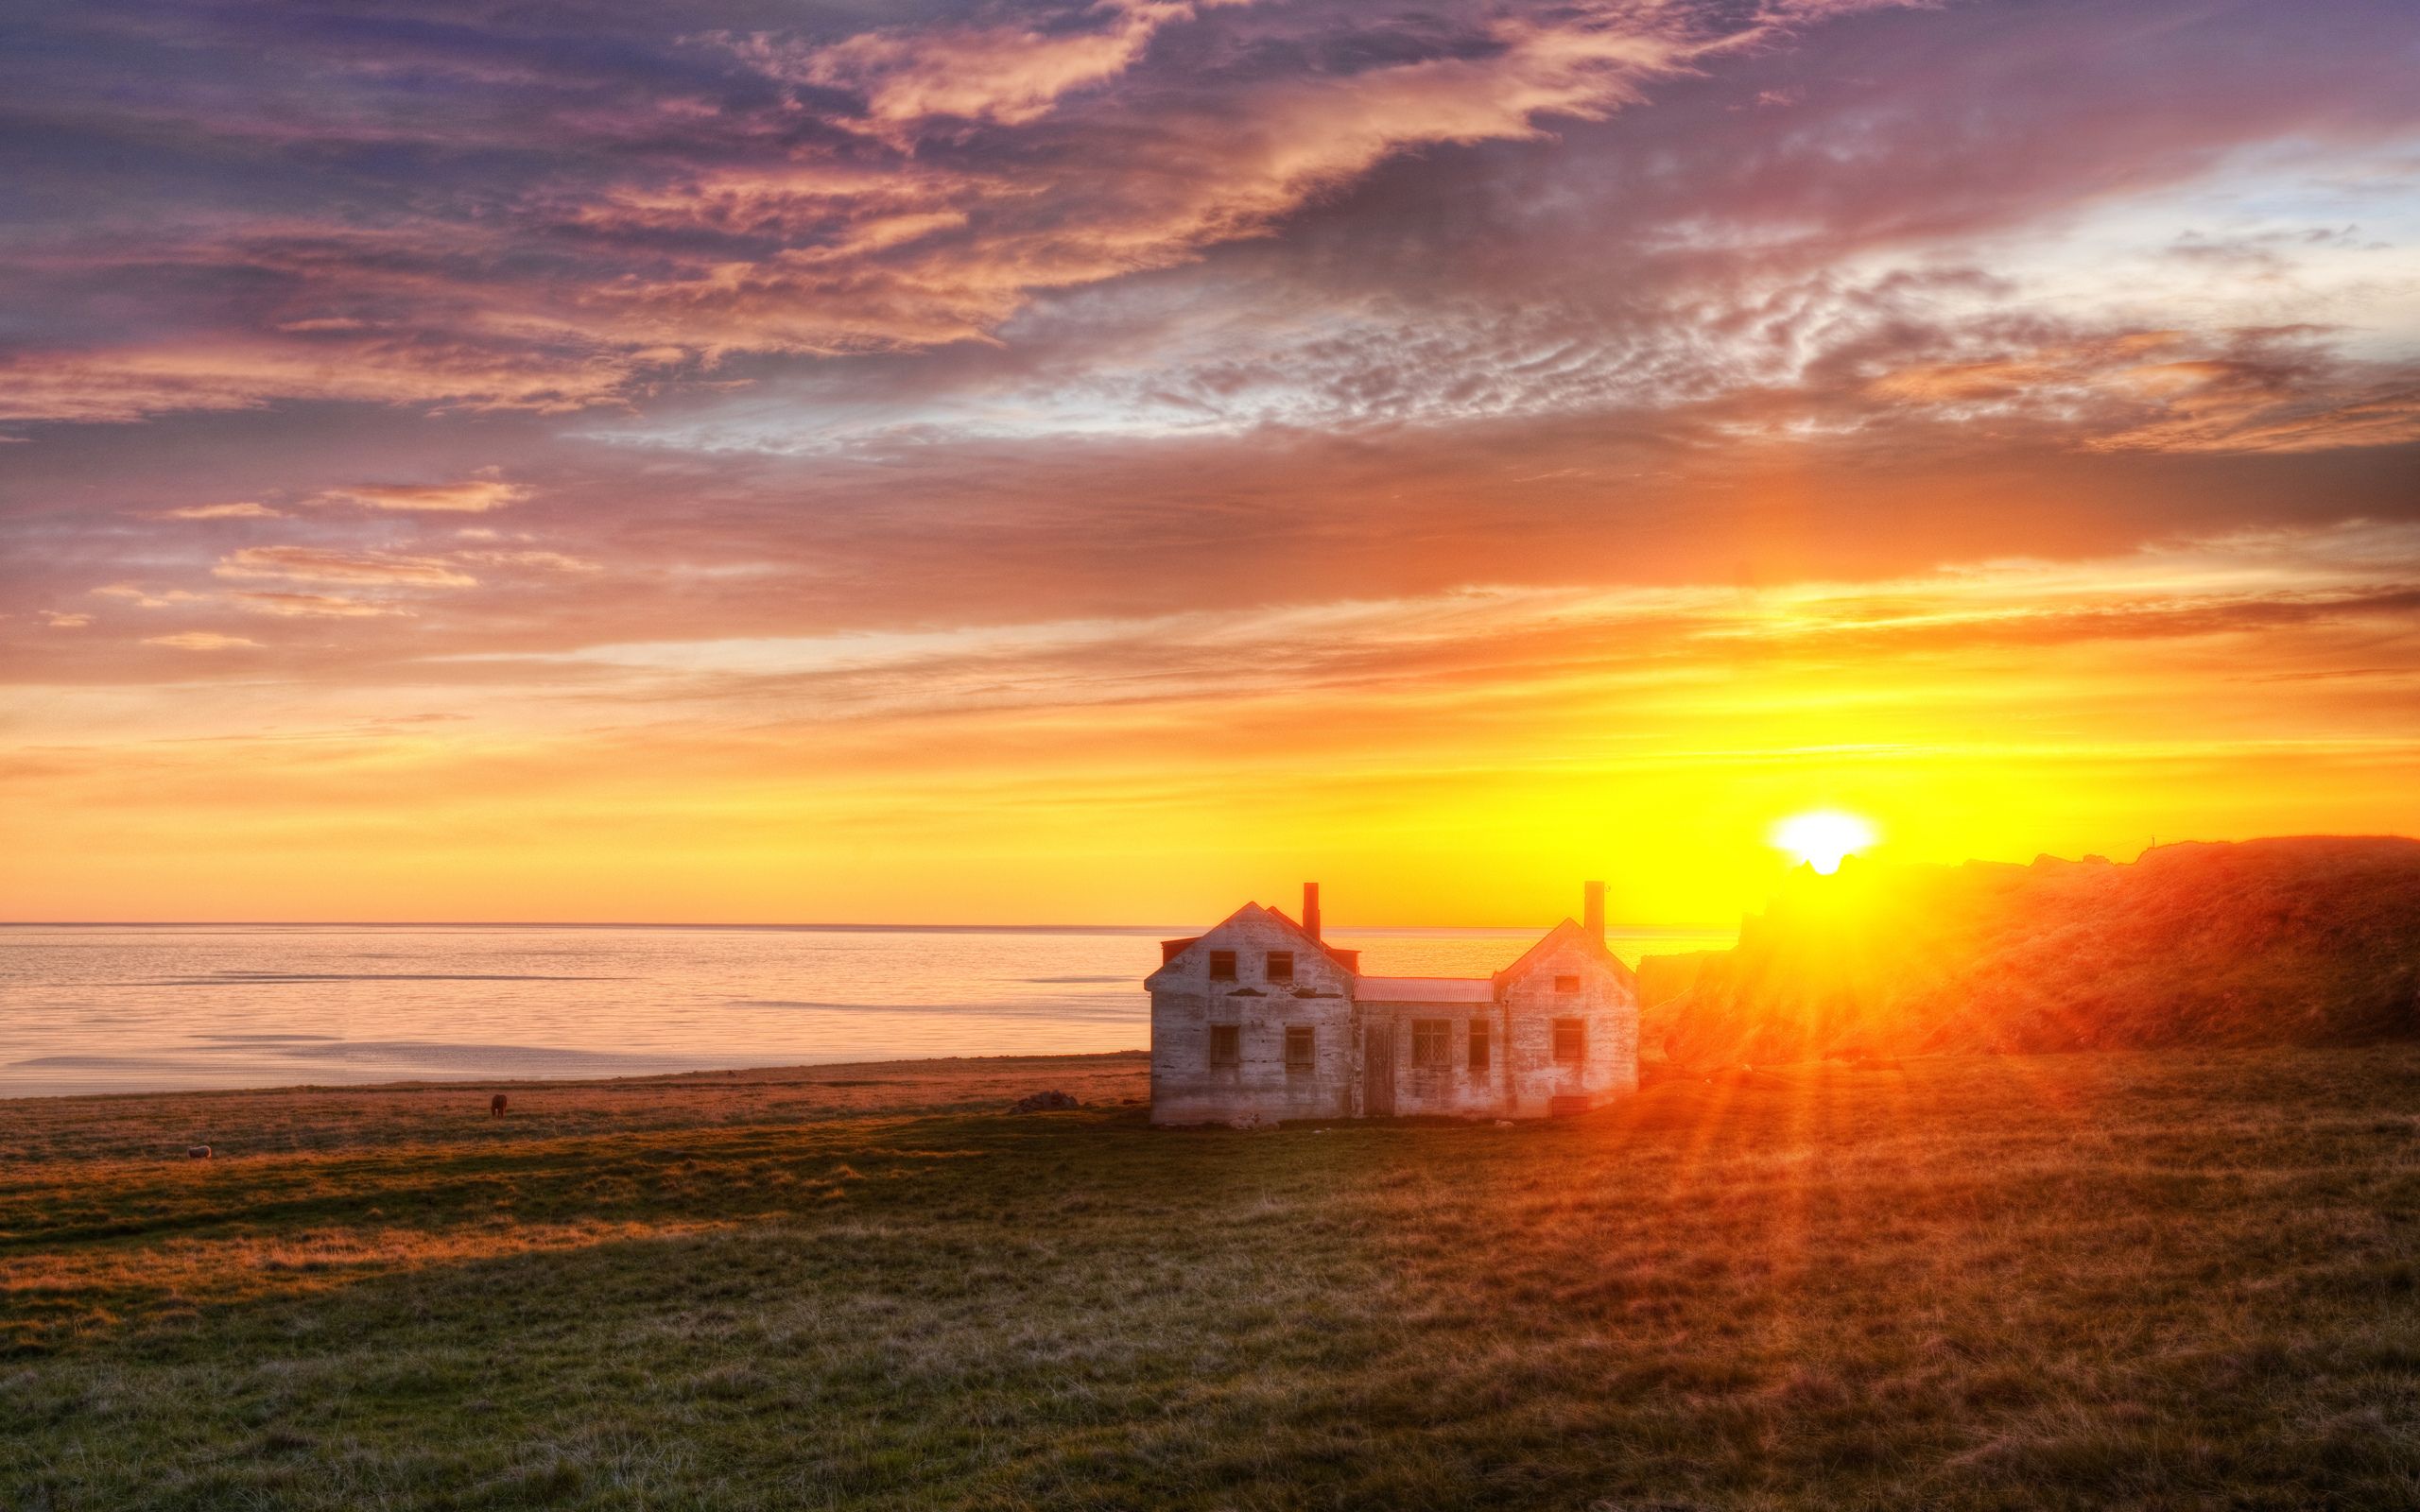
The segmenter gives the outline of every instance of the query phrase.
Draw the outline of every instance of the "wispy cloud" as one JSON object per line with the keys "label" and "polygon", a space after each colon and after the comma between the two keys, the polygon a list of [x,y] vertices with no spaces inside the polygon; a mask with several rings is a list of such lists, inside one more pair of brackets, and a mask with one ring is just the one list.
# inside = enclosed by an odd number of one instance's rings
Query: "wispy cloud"
{"label": "wispy cloud", "polygon": [[164,520],[270,519],[285,518],[281,512],[255,501],[238,502],[184,507],[153,513],[150,518]]}
{"label": "wispy cloud", "polygon": [[353,553],[294,545],[244,548],[224,557],[213,572],[224,578],[283,578],[296,581],[453,588],[474,588],[478,580],[462,573],[442,558],[372,552]]}
{"label": "wispy cloud", "polygon": [[160,609],[199,602],[202,596],[184,590],[170,589],[154,592],[133,582],[123,582],[95,588],[89,591],[94,595],[122,600],[143,609]]}
{"label": "wispy cloud", "polygon": [[502,550],[481,549],[455,553],[456,559],[466,562],[494,566],[536,568],[548,571],[585,574],[603,570],[600,563],[572,557],[562,553],[541,550]]}
{"label": "wispy cloud", "polygon": [[237,592],[229,593],[229,600],[240,609],[284,618],[363,618],[388,616],[410,616],[413,611],[401,607],[367,602],[337,595],[258,592]]}
{"label": "wispy cloud", "polygon": [[207,631],[189,631],[169,635],[146,638],[143,644],[193,651],[216,651],[238,648],[259,648],[259,643],[245,638]]}
{"label": "wispy cloud", "polygon": [[[731,44],[739,54],[773,77],[852,91],[864,98],[863,118],[871,129],[904,145],[914,137],[898,129],[937,116],[1020,125],[1039,118],[1068,92],[1118,77],[1139,59],[1161,26],[1195,19],[1195,5],[1147,0],[1103,0],[1090,11],[1108,20],[1100,28],[1046,32],[1030,26],[890,29],[861,34],[827,45],[801,44],[760,32]],[[1208,0],[1212,5],[1250,0]]]}
{"label": "wispy cloud", "polygon": [[534,492],[528,486],[504,482],[492,468],[472,478],[447,484],[353,484],[324,490],[312,502],[347,501],[387,510],[442,512],[485,512],[523,502]]}
{"label": "wispy cloud", "polygon": [[[283,110],[229,112],[224,94],[179,81],[135,112],[151,130],[203,129],[274,155],[361,135],[439,152],[478,148],[562,156],[561,118],[527,113],[530,87],[558,112],[577,109],[593,147],[646,137],[661,146],[632,161],[613,148],[527,183],[444,187],[374,218],[274,211],[167,216],[134,256],[69,235],[32,249],[26,269],[64,291],[91,338],[37,352],[9,373],[0,416],[99,421],[170,410],[251,407],[282,396],[554,410],[631,399],[650,383],[712,380],[711,366],[735,352],[838,353],[988,339],[1036,294],[1179,265],[1218,244],[1267,234],[1279,219],[1403,151],[1439,144],[1542,139],[1544,119],[1598,120],[1641,98],[1640,87],[1772,30],[1710,4],[1522,5],[1461,17],[1319,8],[1320,49],[1355,61],[1142,70],[1148,53],[1175,31],[1197,32],[1185,51],[1279,57],[1307,41],[1301,14],[1254,22],[1252,8],[1115,0],[1094,9],[977,26],[897,27],[839,39],[719,34],[738,73],[699,102],[693,67],[618,108],[569,104],[591,87],[576,64],[552,77],[423,59],[472,104],[462,116],[407,115],[390,63],[313,34],[283,39],[320,60],[320,94],[276,89]],[[199,292],[168,338],[130,344],[106,290],[165,264]],[[222,299],[237,284],[262,288],[238,318]],[[191,45],[189,26],[159,18],[154,36]]]}

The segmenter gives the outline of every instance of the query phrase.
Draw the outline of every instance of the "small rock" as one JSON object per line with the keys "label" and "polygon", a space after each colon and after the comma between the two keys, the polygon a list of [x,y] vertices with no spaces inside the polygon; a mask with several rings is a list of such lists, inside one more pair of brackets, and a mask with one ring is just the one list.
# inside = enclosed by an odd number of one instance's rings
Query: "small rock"
{"label": "small rock", "polygon": [[1046,1091],[1029,1094],[1011,1105],[1008,1110],[1011,1113],[1027,1113],[1039,1111],[1073,1109],[1082,1106],[1072,1095],[1057,1091]]}
{"label": "small rock", "polygon": [[186,1150],[187,1158],[195,1160],[208,1160],[213,1158],[213,1147],[207,1144],[189,1145]]}

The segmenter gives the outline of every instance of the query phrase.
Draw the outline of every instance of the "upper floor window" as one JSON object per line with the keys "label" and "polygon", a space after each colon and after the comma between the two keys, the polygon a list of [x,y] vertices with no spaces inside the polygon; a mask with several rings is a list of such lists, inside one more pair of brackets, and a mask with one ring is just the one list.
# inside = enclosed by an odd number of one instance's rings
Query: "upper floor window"
{"label": "upper floor window", "polygon": [[1557,1018],[1552,1021],[1553,1045],[1553,1057],[1556,1063],[1579,1063],[1584,1059],[1585,1044],[1585,1021],[1579,1018]]}
{"label": "upper floor window", "polygon": [[1412,1065],[1417,1068],[1443,1068],[1450,1065],[1450,1048],[1451,1022],[1443,1020],[1414,1020],[1412,1023]]}
{"label": "upper floor window", "polygon": [[1285,1049],[1285,1062],[1288,1070],[1307,1070],[1314,1064],[1314,1028],[1309,1026],[1289,1026],[1286,1029]]}
{"label": "upper floor window", "polygon": [[1290,952],[1269,952],[1266,958],[1266,980],[1272,982],[1291,982],[1294,978],[1294,954]]}
{"label": "upper floor window", "polygon": [[1212,1067],[1232,1067],[1239,1065],[1240,1057],[1239,1052],[1240,1025],[1214,1025],[1210,1027],[1209,1059]]}
{"label": "upper floor window", "polygon": [[1214,950],[1209,953],[1209,979],[1215,981],[1233,981],[1236,979],[1236,952],[1230,950]]}
{"label": "upper floor window", "polygon": [[1582,978],[1577,975],[1559,975],[1554,978],[1554,990],[1560,993],[1578,993],[1582,988]]}

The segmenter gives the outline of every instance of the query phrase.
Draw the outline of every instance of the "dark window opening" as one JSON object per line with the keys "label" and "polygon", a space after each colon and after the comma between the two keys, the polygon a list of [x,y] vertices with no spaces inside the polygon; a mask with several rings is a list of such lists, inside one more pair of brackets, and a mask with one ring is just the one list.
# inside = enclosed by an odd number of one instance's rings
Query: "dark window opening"
{"label": "dark window opening", "polygon": [[1290,1070],[1309,1070],[1314,1063],[1314,1028],[1305,1026],[1288,1026],[1286,1031],[1285,1049],[1286,1066]]}
{"label": "dark window opening", "polygon": [[1554,990],[1560,993],[1578,993],[1581,989],[1581,978],[1576,975],[1557,975],[1554,980]]}
{"label": "dark window opening", "polygon": [[1214,950],[1209,953],[1209,979],[1216,981],[1232,981],[1236,979],[1236,953],[1231,950],[1223,951]]}
{"label": "dark window opening", "polygon": [[1412,1065],[1416,1068],[1443,1068],[1450,1065],[1449,1044],[1452,1025],[1449,1020],[1414,1020],[1412,1025]]}
{"label": "dark window opening", "polygon": [[1488,1070],[1490,1064],[1491,1040],[1491,1025],[1485,1020],[1472,1020],[1468,1025],[1468,1066],[1474,1072]]}
{"label": "dark window opening", "polygon": [[1294,978],[1294,954],[1290,952],[1270,952],[1267,954],[1266,979],[1271,982],[1291,982]]}
{"label": "dark window opening", "polygon": [[1240,1025],[1215,1025],[1210,1028],[1210,1064],[1214,1067],[1231,1067],[1239,1065]]}
{"label": "dark window opening", "polygon": [[1564,1064],[1579,1063],[1584,1059],[1585,1039],[1585,1022],[1577,1018],[1558,1018],[1553,1021],[1553,1057],[1555,1062]]}

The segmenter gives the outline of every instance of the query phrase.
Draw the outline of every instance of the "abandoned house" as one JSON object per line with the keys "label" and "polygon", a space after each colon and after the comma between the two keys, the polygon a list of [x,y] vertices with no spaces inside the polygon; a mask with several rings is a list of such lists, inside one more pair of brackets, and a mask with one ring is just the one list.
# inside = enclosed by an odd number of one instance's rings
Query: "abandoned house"
{"label": "abandoned house", "polygon": [[1360,974],[1357,952],[1328,947],[1322,940],[1317,884],[1305,885],[1302,920],[1251,902],[1201,936],[1163,941],[1163,965],[1144,982],[1151,996],[1151,1119],[1163,1125],[1419,1114],[1519,1119],[1582,1112],[1636,1089],[1638,1008],[1635,974],[1604,945],[1602,884],[1587,884],[1584,922],[1563,921],[1511,965],[1486,978],[1384,977]]}

